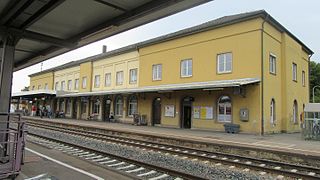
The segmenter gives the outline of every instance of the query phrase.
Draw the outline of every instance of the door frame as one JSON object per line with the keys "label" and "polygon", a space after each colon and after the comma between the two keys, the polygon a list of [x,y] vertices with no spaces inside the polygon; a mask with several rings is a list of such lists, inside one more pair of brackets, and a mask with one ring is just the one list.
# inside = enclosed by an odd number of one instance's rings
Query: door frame
{"label": "door frame", "polygon": [[[180,113],[181,111],[180,120],[180,128],[187,129],[191,129],[192,127],[192,114],[193,104],[194,98],[190,96],[183,96],[185,97],[181,98],[180,105]],[[185,106],[190,107],[191,114],[190,119],[190,128],[186,128],[185,125],[184,116],[185,118],[184,113],[184,108]],[[188,100],[190,101],[185,101],[186,98],[190,99]]]}
{"label": "door frame", "polygon": [[154,126],[155,126],[155,122],[154,118],[155,120],[154,116],[155,118],[154,112],[155,114],[155,107],[154,109],[155,105],[155,101],[156,102],[158,98],[160,99],[160,113],[159,124],[161,124],[162,108],[161,101],[161,97],[156,97],[156,98],[153,99],[152,104],[152,111],[151,118],[152,116],[151,125]]}

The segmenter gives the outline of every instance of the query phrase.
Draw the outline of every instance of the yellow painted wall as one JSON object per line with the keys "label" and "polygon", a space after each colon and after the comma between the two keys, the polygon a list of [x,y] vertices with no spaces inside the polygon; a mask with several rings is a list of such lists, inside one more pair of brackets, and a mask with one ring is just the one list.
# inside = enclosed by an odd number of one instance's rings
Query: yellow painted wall
{"label": "yellow painted wall", "polygon": [[[62,89],[61,88],[61,82],[64,81],[65,81],[65,91],[77,92],[80,90],[75,89],[75,79],[79,79],[80,72],[80,68],[79,66],[75,66],[73,67],[72,67],[57,71],[54,74],[54,79],[55,83],[54,83],[55,85],[57,81],[59,83],[58,90]],[[68,90],[68,81],[71,80],[72,82],[71,90]],[[79,86],[80,88],[80,83]]]}
{"label": "yellow painted wall", "polygon": [[[90,92],[92,87],[92,62],[88,62],[80,64],[80,70],[79,83],[80,81],[79,86],[79,92]],[[86,88],[83,88],[82,85],[82,81],[83,77],[86,77],[87,80],[86,84]]]}
{"label": "yellow painted wall", "polygon": [[48,90],[53,90],[53,85],[54,87],[53,82],[54,78],[53,76],[53,72],[46,72],[48,73],[41,74],[34,76],[30,77],[30,89],[31,91],[33,86],[34,88],[34,90],[38,90],[38,86],[41,85],[41,89],[44,89],[46,82],[48,85]]}
{"label": "yellow painted wall", "polygon": [[[220,80],[246,78],[258,78],[261,76],[259,68],[261,62],[260,35],[261,19],[257,19],[228,26],[205,32],[200,33],[177,39],[153,45],[139,49],[140,57],[140,87],[154,85],[169,84],[189,82]],[[232,52],[233,58],[233,67],[232,73],[224,74],[217,74],[217,55],[226,52]],[[180,78],[180,64],[181,60],[191,58],[193,61],[193,73],[192,77],[184,78]],[[162,81],[152,81],[152,64],[162,64]]]}
{"label": "yellow painted wall", "polygon": [[[133,88],[138,87],[139,79],[139,70],[138,71],[138,76],[137,74],[138,79],[137,83],[133,84],[129,84],[129,73],[130,69],[139,69],[139,55],[137,51],[133,51],[135,52],[131,52],[108,58],[103,59],[98,61],[94,61],[93,64],[92,88],[92,91],[98,91],[116,89]],[[123,84],[121,85],[116,85],[116,73],[120,71],[123,71],[123,77],[124,75]],[[111,86],[105,86],[105,74],[107,73],[111,73]],[[100,75],[100,86],[95,88],[94,83],[94,79],[96,75]]]}

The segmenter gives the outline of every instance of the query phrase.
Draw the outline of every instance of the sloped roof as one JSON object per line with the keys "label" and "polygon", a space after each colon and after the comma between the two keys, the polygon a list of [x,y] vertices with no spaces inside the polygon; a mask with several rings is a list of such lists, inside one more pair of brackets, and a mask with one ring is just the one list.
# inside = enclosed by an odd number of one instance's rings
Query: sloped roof
{"label": "sloped roof", "polygon": [[309,54],[313,54],[313,51],[310,49],[278,22],[273,18],[264,10],[255,11],[222,17],[211,21],[206,22],[196,26],[188,28],[175,32],[148,40],[134,44],[118,49],[109,52],[103,53],[93,56],[77,61],[69,65],[66,64],[37,73],[29,75],[32,76],[37,75],[45,72],[58,70],[63,68],[75,66],[80,64],[84,62],[99,60],[103,58],[114,56],[120,54],[138,49],[144,47],[151,45],[160,43],[179,38],[206,31],[237,23],[246,21],[257,18],[263,18],[281,32],[285,32],[299,43],[300,43],[305,51]]}

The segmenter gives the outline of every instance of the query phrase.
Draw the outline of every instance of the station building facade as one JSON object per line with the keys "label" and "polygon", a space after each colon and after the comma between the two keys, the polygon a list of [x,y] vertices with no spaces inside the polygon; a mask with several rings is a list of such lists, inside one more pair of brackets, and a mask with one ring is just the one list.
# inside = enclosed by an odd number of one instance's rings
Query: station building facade
{"label": "station building facade", "polygon": [[54,110],[63,110],[68,118],[83,119],[90,117],[102,121],[109,121],[112,116],[119,122],[132,123],[134,114],[138,114],[145,119],[148,125],[155,126],[212,130],[222,131],[226,123],[239,124],[241,132],[257,134],[266,133],[295,132],[300,131],[300,116],[304,106],[309,100],[309,60],[313,52],[265,11],[252,12],[223,17],[203,24],[163,36],[70,63],[30,75],[30,83],[31,91],[38,91],[42,89],[63,91],[45,103],[51,104]]}

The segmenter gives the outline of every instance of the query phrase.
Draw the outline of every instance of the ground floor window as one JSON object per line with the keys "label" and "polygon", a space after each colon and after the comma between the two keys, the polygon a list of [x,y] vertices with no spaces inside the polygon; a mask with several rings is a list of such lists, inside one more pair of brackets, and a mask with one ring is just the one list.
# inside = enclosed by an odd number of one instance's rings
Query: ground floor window
{"label": "ground floor window", "polygon": [[81,102],[81,111],[82,113],[86,113],[87,111],[87,103],[88,102],[85,101]]}
{"label": "ground floor window", "polygon": [[218,116],[217,118],[219,122],[231,122],[232,109],[231,108],[231,98],[228,96],[221,96],[218,100]]}
{"label": "ground floor window", "polygon": [[64,109],[65,107],[65,101],[63,99],[60,103],[59,110],[63,112],[66,110]]}
{"label": "ground floor window", "polygon": [[100,100],[98,99],[97,98],[94,102],[93,109],[93,113],[98,114],[100,113]]}
{"label": "ground floor window", "polygon": [[122,116],[123,110],[123,98],[121,96],[117,96],[115,102],[115,115],[118,116]]}
{"label": "ground floor window", "polygon": [[272,99],[270,105],[270,121],[271,125],[275,125],[276,118],[275,111],[275,101],[276,100]]}
{"label": "ground floor window", "polygon": [[128,115],[131,116],[137,113],[137,106],[138,106],[137,102],[137,98],[136,96],[132,96],[129,98],[128,105]]}

